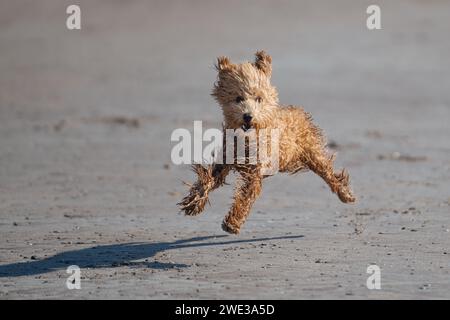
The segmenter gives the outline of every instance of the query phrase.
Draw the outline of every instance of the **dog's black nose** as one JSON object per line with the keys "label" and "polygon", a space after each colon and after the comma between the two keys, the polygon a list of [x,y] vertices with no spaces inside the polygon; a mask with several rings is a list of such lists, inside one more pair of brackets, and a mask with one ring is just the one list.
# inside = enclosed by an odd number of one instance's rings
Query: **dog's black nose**
{"label": "dog's black nose", "polygon": [[251,122],[252,118],[253,117],[249,114],[247,113],[243,115],[243,118],[244,122],[249,123]]}

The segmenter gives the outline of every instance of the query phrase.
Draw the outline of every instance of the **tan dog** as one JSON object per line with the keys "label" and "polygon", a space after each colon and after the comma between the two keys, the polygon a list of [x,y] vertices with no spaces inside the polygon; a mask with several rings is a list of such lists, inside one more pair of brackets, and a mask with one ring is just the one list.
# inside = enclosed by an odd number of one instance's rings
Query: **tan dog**
{"label": "tan dog", "polygon": [[[248,62],[240,64],[234,64],[226,57],[219,57],[217,62],[218,80],[215,84],[212,94],[223,110],[224,120],[224,129],[271,129],[279,129],[279,172],[295,173],[304,170],[311,170],[321,177],[330,187],[332,192],[336,193],[341,201],[345,203],[351,203],[356,200],[349,187],[349,177],[345,170],[335,173],[333,169],[334,155],[327,152],[326,147],[326,142],[319,128],[312,123],[311,116],[301,108],[292,106],[283,106],[279,104],[277,89],[271,85],[270,81],[272,69],[271,57],[263,51],[258,51],[254,63]],[[195,165],[194,169],[198,177],[197,182],[192,185],[189,193],[179,204],[186,215],[196,215],[202,212],[208,199],[209,192],[223,185],[226,177],[231,170],[238,172],[240,176],[237,183],[233,204],[228,214],[223,221],[222,228],[227,232],[237,234],[245,221],[255,200],[261,191],[262,181],[266,176],[262,175],[260,164],[234,164]]]}

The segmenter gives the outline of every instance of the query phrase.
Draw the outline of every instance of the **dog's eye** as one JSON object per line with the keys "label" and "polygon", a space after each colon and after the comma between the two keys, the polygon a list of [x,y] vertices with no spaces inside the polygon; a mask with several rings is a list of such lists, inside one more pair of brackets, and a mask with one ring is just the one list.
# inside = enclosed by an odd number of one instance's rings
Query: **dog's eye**
{"label": "dog's eye", "polygon": [[262,98],[259,96],[255,98],[256,102],[261,103],[262,102]]}
{"label": "dog's eye", "polygon": [[239,97],[236,97],[235,101],[237,102],[235,103],[240,103],[245,100],[244,99],[242,96],[238,96]]}

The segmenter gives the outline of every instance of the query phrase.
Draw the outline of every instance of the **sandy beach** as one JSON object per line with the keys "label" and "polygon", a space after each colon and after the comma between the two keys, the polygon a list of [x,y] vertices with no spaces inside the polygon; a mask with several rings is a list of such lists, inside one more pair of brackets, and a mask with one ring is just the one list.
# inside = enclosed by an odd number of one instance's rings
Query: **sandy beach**
{"label": "sandy beach", "polygon": [[[378,1],[382,11],[382,30],[367,30],[366,23],[368,1],[126,1],[77,1],[81,8],[81,30],[66,29],[68,1],[17,1],[0,1],[0,299],[450,299],[450,40],[449,1]],[[184,217],[176,206],[188,189],[181,181],[193,181],[194,176],[189,166],[172,164],[170,134],[177,128],[193,129],[193,120],[202,120],[205,127],[221,128],[222,113],[210,94],[216,75],[213,65],[217,56],[227,55],[234,61],[251,60],[256,49],[265,49],[273,58],[273,82],[279,90],[281,103],[303,105],[327,135],[331,148],[337,152],[336,167],[347,167],[358,202],[353,205],[342,204],[319,177],[309,172],[292,176],[280,174],[267,180],[249,218],[238,237],[224,233],[219,226],[232,201],[233,183],[212,193],[207,211],[197,217]],[[381,289],[369,290],[366,285],[368,265],[377,265],[381,270]],[[79,265],[81,272],[81,290],[69,290],[66,285],[69,265]]]}

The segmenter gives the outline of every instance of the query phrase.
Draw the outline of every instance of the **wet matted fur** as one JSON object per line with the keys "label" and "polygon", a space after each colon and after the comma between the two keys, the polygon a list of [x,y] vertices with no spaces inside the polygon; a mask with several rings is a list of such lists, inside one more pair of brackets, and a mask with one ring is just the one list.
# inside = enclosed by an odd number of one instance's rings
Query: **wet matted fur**
{"label": "wet matted fur", "polygon": [[[258,51],[255,56],[255,61],[238,64],[234,64],[226,57],[218,57],[216,67],[218,74],[218,79],[214,86],[212,95],[222,108],[224,119],[224,129],[230,129],[251,128],[257,131],[261,129],[278,129],[280,133],[279,140],[279,172],[294,173],[304,170],[311,170],[321,177],[329,186],[332,192],[336,193],[340,200],[345,203],[353,203],[355,199],[349,186],[349,176],[345,169],[336,173],[333,168],[334,154],[330,154],[326,148],[326,142],[321,130],[312,121],[311,116],[300,107],[292,106],[284,106],[279,103],[277,89],[271,85],[272,61],[271,57],[263,51]],[[226,176],[233,170],[239,174],[235,189],[234,201],[222,224],[222,228],[227,232],[237,234],[250,213],[251,208],[261,191],[263,177],[260,164],[236,164],[193,165],[193,169],[197,175],[197,181],[190,186],[189,194],[178,204],[187,216],[198,215],[203,211],[210,192],[224,184]]]}

